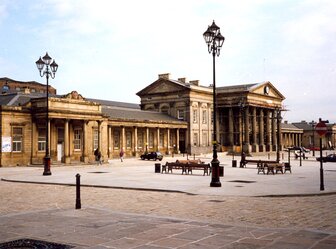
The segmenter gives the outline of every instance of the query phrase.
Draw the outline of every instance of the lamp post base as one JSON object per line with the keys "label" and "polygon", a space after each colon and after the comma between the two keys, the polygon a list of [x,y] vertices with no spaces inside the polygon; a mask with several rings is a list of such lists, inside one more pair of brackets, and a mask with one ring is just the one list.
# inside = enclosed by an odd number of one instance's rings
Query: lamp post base
{"label": "lamp post base", "polygon": [[221,183],[219,177],[219,163],[218,159],[213,159],[211,163],[212,167],[212,181],[211,179],[210,187],[221,187]]}
{"label": "lamp post base", "polygon": [[51,175],[50,167],[51,161],[49,156],[46,156],[44,159],[44,170],[43,175]]}

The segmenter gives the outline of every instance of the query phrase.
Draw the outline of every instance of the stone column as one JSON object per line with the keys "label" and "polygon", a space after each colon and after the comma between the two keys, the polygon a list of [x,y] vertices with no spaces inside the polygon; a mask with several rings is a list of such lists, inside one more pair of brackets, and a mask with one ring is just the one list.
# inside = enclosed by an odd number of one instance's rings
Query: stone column
{"label": "stone column", "polygon": [[149,152],[149,128],[146,128],[146,138],[145,147],[145,151]]}
{"label": "stone column", "polygon": [[108,158],[112,158],[112,127],[110,126],[108,126]]}
{"label": "stone column", "polygon": [[125,128],[126,127],[122,126],[121,131],[122,131],[121,138],[122,142],[121,140],[121,148],[119,149],[123,149],[126,154],[126,141]]}
{"label": "stone column", "polygon": [[158,127],[156,132],[157,136],[156,135],[157,145],[157,151],[160,151],[160,128]]}
{"label": "stone column", "polygon": [[275,151],[277,150],[277,131],[276,133],[277,129],[277,115],[276,110],[273,110],[272,113],[272,150]]}
{"label": "stone column", "polygon": [[244,149],[245,153],[249,154],[251,151],[250,141],[249,130],[250,123],[249,116],[249,107],[247,106],[245,107],[244,120],[244,143],[245,141]]}
{"label": "stone column", "polygon": [[[279,147],[279,151],[282,151],[283,149],[283,135],[281,131],[281,120],[278,116],[277,118],[277,130],[279,134],[278,136],[278,140],[277,142],[279,143],[277,143]],[[280,112],[279,115],[281,116]]]}
{"label": "stone column", "polygon": [[176,131],[176,153],[180,153],[179,144],[179,128],[177,128]]}
{"label": "stone column", "polygon": [[170,154],[170,131],[168,127],[167,129],[167,146],[166,150],[167,150],[166,154]]}
{"label": "stone column", "polygon": [[233,110],[230,106],[229,111],[229,125],[228,123],[229,129],[229,141],[230,147],[231,145],[233,149],[234,141],[234,131],[233,116]]}
{"label": "stone column", "polygon": [[138,152],[137,154],[138,150],[137,149],[138,141],[137,132],[138,134],[137,129],[137,127],[134,127],[134,143],[133,147],[134,151],[133,150],[133,155],[137,157],[138,156]]}
{"label": "stone column", "polygon": [[86,140],[87,142],[86,136],[87,138],[87,121],[85,120],[83,120],[83,141],[82,139],[83,143],[83,150],[82,154],[81,159],[82,162],[87,163],[89,161],[87,147]]}
{"label": "stone column", "polygon": [[97,121],[98,125],[98,150],[101,151],[101,125],[102,121]]}
{"label": "stone column", "polygon": [[199,147],[202,146],[203,143],[202,138],[202,128],[203,124],[202,121],[203,115],[201,106],[202,104],[200,101],[198,104],[198,115],[199,113],[198,118],[198,135]]}
{"label": "stone column", "polygon": [[64,158],[63,162],[67,164],[69,164],[71,160],[70,159],[70,149],[69,144],[70,146],[69,139],[70,139],[69,132],[69,120],[67,119],[65,120],[64,131]]}
{"label": "stone column", "polygon": [[271,132],[270,115],[270,110],[268,109],[266,109],[266,120],[265,118],[266,126],[266,151],[271,151]]}
{"label": "stone column", "polygon": [[260,109],[259,126],[259,150],[260,152],[264,152],[265,150],[264,133],[264,112],[263,114],[264,110],[262,109]]}
{"label": "stone column", "polygon": [[257,113],[256,107],[252,107],[252,140],[253,138],[252,145],[252,152],[259,152],[259,147],[257,145],[257,115],[256,111]]}

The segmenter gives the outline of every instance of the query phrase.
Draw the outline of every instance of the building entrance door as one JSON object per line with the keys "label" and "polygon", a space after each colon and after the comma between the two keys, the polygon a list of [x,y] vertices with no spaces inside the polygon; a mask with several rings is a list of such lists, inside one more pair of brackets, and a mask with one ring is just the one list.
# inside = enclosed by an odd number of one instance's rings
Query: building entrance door
{"label": "building entrance door", "polygon": [[58,128],[58,132],[57,145],[57,161],[62,161],[62,159],[64,155],[64,129],[62,128]]}
{"label": "building entrance door", "polygon": [[63,151],[63,145],[62,143],[58,143],[57,146],[57,161],[60,161],[58,162],[62,161]]}
{"label": "building entrance door", "polygon": [[179,149],[181,153],[186,153],[185,138],[185,133],[183,132],[181,132],[179,136]]}

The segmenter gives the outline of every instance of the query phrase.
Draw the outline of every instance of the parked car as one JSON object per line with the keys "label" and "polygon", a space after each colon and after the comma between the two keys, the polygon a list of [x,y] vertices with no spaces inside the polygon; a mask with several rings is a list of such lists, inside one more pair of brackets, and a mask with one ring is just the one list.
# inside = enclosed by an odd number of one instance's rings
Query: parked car
{"label": "parked car", "polygon": [[159,152],[148,152],[150,153],[146,153],[140,156],[141,159],[143,160],[147,159],[148,160],[152,159],[156,161],[157,160],[161,161],[163,159],[163,155]]}
{"label": "parked car", "polygon": [[303,153],[303,152],[308,153],[310,152],[310,150],[304,147],[296,146],[292,146],[294,147],[289,147],[288,146],[287,151],[290,150],[301,152],[300,151]]}
{"label": "parked car", "polygon": [[[322,157],[322,161],[325,162],[336,162],[336,154],[330,154],[324,157]],[[316,160],[319,161],[321,160],[320,157],[317,157]]]}

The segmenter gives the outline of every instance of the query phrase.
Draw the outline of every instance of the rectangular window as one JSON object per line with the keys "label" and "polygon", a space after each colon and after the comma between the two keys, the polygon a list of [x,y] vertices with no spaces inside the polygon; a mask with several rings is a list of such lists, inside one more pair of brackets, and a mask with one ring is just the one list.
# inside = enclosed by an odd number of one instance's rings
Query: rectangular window
{"label": "rectangular window", "polygon": [[126,148],[131,149],[132,145],[132,135],[131,131],[127,131],[126,134]]}
{"label": "rectangular window", "polygon": [[211,112],[211,124],[213,124],[214,116],[214,114],[212,110]]}
{"label": "rectangular window", "polygon": [[184,110],[178,110],[177,112],[179,112],[177,114],[179,115],[177,115],[179,120],[184,120]]}
{"label": "rectangular window", "polygon": [[98,145],[99,141],[98,134],[98,129],[94,129],[93,132],[93,147],[94,151],[99,147],[99,143]]}
{"label": "rectangular window", "polygon": [[39,128],[38,131],[38,151],[45,151],[46,149],[46,128]]}
{"label": "rectangular window", "polygon": [[74,150],[76,151],[80,151],[81,149],[81,130],[79,129],[74,129]]}
{"label": "rectangular window", "polygon": [[193,111],[193,123],[197,123],[197,111],[195,108]]}
{"label": "rectangular window", "polygon": [[207,146],[208,144],[208,140],[207,142],[208,137],[207,139],[207,133],[203,133],[202,136],[202,144],[203,146]]}
{"label": "rectangular window", "polygon": [[194,133],[193,136],[193,142],[194,146],[197,146],[198,144],[198,133]]}
{"label": "rectangular window", "polygon": [[202,123],[205,124],[207,123],[207,112],[208,111],[204,110],[202,112]]}
{"label": "rectangular window", "polygon": [[114,150],[115,149],[119,149],[120,147],[120,132],[117,130],[113,132]]}
{"label": "rectangular window", "polygon": [[13,127],[12,131],[13,135],[13,144],[12,149],[13,147],[13,152],[22,152],[23,135],[23,128],[19,127]]}

